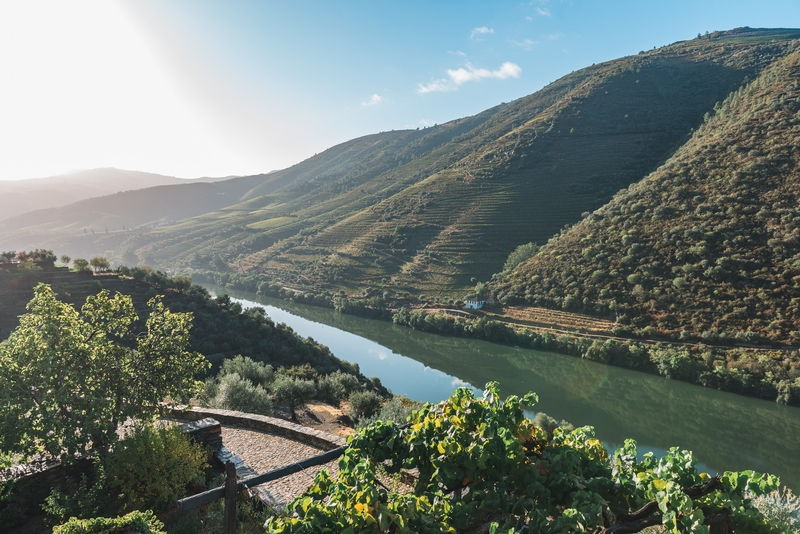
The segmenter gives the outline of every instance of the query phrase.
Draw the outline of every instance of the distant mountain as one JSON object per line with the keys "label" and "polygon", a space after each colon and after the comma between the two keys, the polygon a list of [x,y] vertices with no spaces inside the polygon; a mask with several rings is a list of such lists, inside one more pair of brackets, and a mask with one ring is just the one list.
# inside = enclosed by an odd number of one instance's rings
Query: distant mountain
{"label": "distant mountain", "polygon": [[493,286],[506,301],[559,307],[567,310],[615,313],[619,322],[634,333],[704,341],[755,342],[762,339],[800,345],[800,151],[800,43],[794,41],[785,55],[777,58],[753,80],[741,86],[707,113],[703,124],[664,164],[640,182],[620,191],[613,200],[544,246],[534,257],[500,278]]}
{"label": "distant mountain", "polygon": [[178,178],[143,172],[122,170],[113,168],[96,169],[77,171],[61,175],[35,179],[4,181],[0,181],[0,220],[5,219],[31,211],[62,206],[88,198],[106,195],[122,191],[135,190],[164,185],[187,183],[197,181],[213,181],[218,180],[213,178],[203,178],[192,180]]}
{"label": "distant mountain", "polygon": [[[55,210],[30,213],[0,222],[0,248],[50,247],[74,255],[106,254],[115,262],[143,262],[183,272],[211,271],[273,279],[288,285],[331,291],[370,287],[435,297],[462,296],[467,288],[502,271],[506,256],[522,243],[545,243],[576,222],[583,229],[619,191],[639,191],[637,183],[678,158],[700,178],[716,156],[704,148],[723,126],[719,109],[759,81],[776,75],[797,50],[800,30],[769,30],[744,28],[710,35],[596,65],[571,73],[533,94],[468,117],[426,129],[386,132],[348,141],[283,171],[208,184],[174,185],[92,199]],[[498,290],[524,301],[563,307],[566,295],[547,295],[562,274],[546,270],[544,251],[512,274],[499,275]],[[741,165],[758,164],[761,153],[788,152],[799,142],[793,125],[777,136],[781,124],[752,134],[735,155]],[[607,312],[611,299],[576,287],[587,283],[583,269],[563,288],[589,310]],[[795,102],[789,81],[786,96],[770,102],[775,114],[789,114]],[[596,234],[584,234],[581,251],[591,261]],[[748,115],[735,115],[726,128],[748,123]],[[626,231],[637,221],[628,214],[617,222]],[[708,136],[705,145],[695,145],[701,132]],[[544,290],[545,278],[550,281],[543,298],[530,300]],[[642,192],[666,204],[656,192]],[[764,191],[752,189],[747,195],[764,195]],[[768,113],[759,119],[771,125]],[[131,228],[161,224],[158,228]]]}

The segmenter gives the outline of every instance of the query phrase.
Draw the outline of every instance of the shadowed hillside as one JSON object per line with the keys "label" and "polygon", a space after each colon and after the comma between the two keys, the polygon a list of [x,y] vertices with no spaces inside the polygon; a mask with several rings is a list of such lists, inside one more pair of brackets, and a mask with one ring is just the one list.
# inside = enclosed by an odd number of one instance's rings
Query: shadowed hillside
{"label": "shadowed hillside", "polygon": [[[589,67],[568,75],[529,96],[470,117],[421,130],[386,132],[346,142],[288,169],[266,175],[238,178],[212,184],[197,184],[115,195],[55,210],[30,214],[0,223],[0,249],[57,244],[72,255],[104,254],[121,263],[143,262],[181,271],[264,276],[285,284],[327,291],[369,286],[430,296],[453,296],[500,271],[507,255],[520,243],[543,242],[609,201],[616,192],[642,179],[674,155],[714,111],[715,106],[785,57],[796,46],[797,30],[754,30],[746,28],[718,33]],[[697,152],[691,165],[703,166],[704,153]],[[159,228],[130,230],[131,226],[159,224]],[[95,234],[83,235],[83,227],[95,228]]]}
{"label": "shadowed hillside", "polygon": [[494,285],[507,300],[594,312],[615,312],[620,323],[643,335],[661,334],[683,339],[755,342],[762,338],[797,345],[800,341],[800,225],[800,157],[796,149],[800,133],[800,50],[778,59],[758,77],[731,94],[707,115],[705,123],[675,155],[645,180],[619,193],[611,202],[550,243]]}

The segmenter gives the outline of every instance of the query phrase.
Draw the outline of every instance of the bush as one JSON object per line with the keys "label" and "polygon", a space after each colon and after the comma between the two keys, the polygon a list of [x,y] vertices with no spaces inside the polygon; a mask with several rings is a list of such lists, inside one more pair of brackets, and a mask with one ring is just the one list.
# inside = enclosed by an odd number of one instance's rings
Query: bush
{"label": "bush", "polygon": [[272,415],[273,411],[272,401],[267,390],[260,385],[255,385],[250,381],[243,378],[237,373],[223,375],[220,379],[216,395],[210,402],[211,406],[215,408],[233,410],[264,415]]}
{"label": "bush", "polygon": [[0,524],[10,527],[16,526],[23,523],[26,519],[26,515],[19,505],[15,488],[15,481],[10,481],[0,482]]}
{"label": "bush", "polygon": [[391,421],[399,425],[406,423],[412,412],[421,408],[425,404],[418,401],[411,400],[406,395],[396,395],[384,402],[378,413],[370,417],[358,419],[357,428],[362,428],[378,420],[387,422]]}
{"label": "bush", "polygon": [[188,487],[200,485],[204,482],[204,472],[207,455],[204,449],[184,434],[178,426],[157,427],[149,424],[140,424],[116,446],[114,450],[106,459],[106,473],[112,483],[120,492],[120,496],[129,510],[140,509],[151,509],[160,512],[172,507],[178,499],[184,497]]}
{"label": "bush", "polygon": [[547,432],[548,436],[552,439],[556,428],[563,428],[567,431],[571,432],[574,428],[574,426],[565,420],[559,421],[543,412],[538,412],[533,419],[534,426],[541,428]]}
{"label": "bush", "polygon": [[86,519],[113,512],[114,499],[106,473],[105,467],[99,455],[93,458],[91,476],[82,473],[79,482],[67,479],[66,492],[57,487],[53,487],[42,506],[42,510],[49,516],[48,521],[53,520],[57,523],[61,523],[69,518]]}
{"label": "bush", "polygon": [[262,362],[257,362],[248,357],[239,355],[231,359],[226,359],[222,364],[219,374],[222,376],[236,373],[242,378],[251,382],[255,385],[259,385],[266,387],[274,380],[274,372],[272,366]]}
{"label": "bush", "polygon": [[291,413],[292,420],[296,420],[296,410],[304,406],[310,400],[316,396],[316,387],[313,381],[285,375],[278,375],[272,385],[272,389],[273,395],[276,401],[288,407]]}
{"label": "bush", "polygon": [[789,532],[800,532],[800,497],[796,496],[792,493],[791,489],[785,487],[754,499],[753,503],[758,510],[763,514],[766,519],[772,523],[781,523],[787,526]]}
{"label": "bush", "polygon": [[336,405],[348,398],[350,394],[357,390],[361,387],[357,377],[353,375],[338,371],[331,374],[321,377],[318,382],[317,389],[317,398],[325,402]]}
{"label": "bush", "polygon": [[141,534],[166,534],[163,523],[156,518],[152,511],[134,511],[122,517],[82,519],[72,518],[66,523],[53,529],[53,534],[88,534],[92,533],[103,534],[126,534],[130,532],[137,532]]}
{"label": "bush", "polygon": [[381,397],[372,391],[356,391],[350,395],[348,400],[349,406],[349,414],[352,419],[357,422],[363,419],[369,418],[378,413],[381,409],[382,400]]}

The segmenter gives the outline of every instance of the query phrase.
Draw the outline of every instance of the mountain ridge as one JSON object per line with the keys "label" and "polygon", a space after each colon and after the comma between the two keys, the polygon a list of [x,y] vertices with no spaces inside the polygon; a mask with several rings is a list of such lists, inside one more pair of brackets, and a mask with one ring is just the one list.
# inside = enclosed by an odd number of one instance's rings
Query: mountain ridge
{"label": "mountain ridge", "polygon": [[[347,141],[290,168],[264,175],[236,178],[206,186],[214,201],[186,194],[186,186],[166,186],[154,201],[147,193],[122,193],[127,209],[114,194],[58,213],[52,210],[0,222],[0,242],[11,248],[63,245],[73,256],[103,254],[124,264],[144,263],[205,277],[249,276],[316,291],[336,292],[381,288],[385,291],[449,299],[462,296],[477,282],[502,271],[506,256],[518,246],[530,242],[544,243],[605,205],[615,194],[648,176],[677,154],[715,114],[714,108],[797,49],[800,30],[741,29],[721,32],[586,67],[565,76],[530,95],[474,115],[425,129],[385,132]],[[144,204],[154,209],[135,226],[160,226],[153,228],[110,227],[108,235],[99,224]],[[525,291],[520,294],[501,284],[502,292],[525,300]],[[80,231],[94,220],[95,235]]]}

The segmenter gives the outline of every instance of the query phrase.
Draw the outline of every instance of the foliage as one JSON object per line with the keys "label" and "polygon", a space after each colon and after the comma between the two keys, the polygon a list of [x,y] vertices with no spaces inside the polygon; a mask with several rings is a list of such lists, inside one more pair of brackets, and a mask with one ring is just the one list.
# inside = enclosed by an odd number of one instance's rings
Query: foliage
{"label": "foliage", "polygon": [[271,386],[275,401],[289,408],[293,420],[296,420],[296,410],[304,406],[307,402],[315,397],[316,393],[316,387],[313,381],[285,375],[278,375]]}
{"label": "foliage", "polygon": [[343,373],[338,371],[327,375],[320,377],[317,384],[317,398],[333,405],[337,405],[347,398],[354,392],[360,389],[361,385],[357,377],[351,374]]}
{"label": "foliage", "polygon": [[106,459],[107,475],[113,482],[128,510],[141,509],[152,509],[159,513],[173,506],[177,500],[185,496],[188,487],[201,485],[204,480],[204,470],[207,464],[207,454],[203,447],[193,442],[177,425],[167,426],[155,426],[151,424],[139,424],[115,446],[113,453]]}
{"label": "foliage", "polygon": [[152,511],[134,511],[124,516],[115,518],[105,518],[79,519],[73,518],[64,524],[53,528],[53,534],[126,534],[130,532],[138,532],[142,534],[166,534],[163,523],[156,518]]}
{"label": "foliage", "polygon": [[20,324],[0,346],[0,450],[30,454],[42,449],[51,455],[71,457],[91,445],[102,446],[115,441],[117,426],[129,417],[152,417],[165,399],[176,402],[189,397],[199,389],[193,375],[206,368],[205,358],[188,350],[191,314],[169,312],[158,297],[149,300],[150,313],[143,332],[133,332],[132,325],[137,318],[130,297],[118,294],[113,297],[105,290],[87,299],[80,312],[58,300],[50,286],[39,283],[27,308],[29,312],[20,318]]}
{"label": "foliage", "polygon": [[10,527],[16,526],[24,522],[26,516],[24,512],[18,504],[18,496],[15,490],[16,485],[15,481],[4,481],[0,483],[0,524]]}
{"label": "foliage", "polygon": [[[471,389],[459,388],[447,401],[415,411],[407,430],[380,421],[358,431],[339,463],[339,477],[333,480],[325,470],[318,474],[312,487],[288,506],[287,517],[268,520],[268,533],[365,532],[454,532],[491,513],[505,517],[503,532],[524,528],[534,532],[604,532],[607,525],[632,521],[624,515],[649,505],[641,515],[650,525],[662,524],[671,531],[706,532],[705,520],[723,520],[744,531],[780,532],[779,527],[768,523],[745,495],[747,491],[759,496],[777,488],[777,478],[748,471],[739,473],[727,472],[718,479],[697,471],[692,453],[672,448],[660,459],[649,453],[637,461],[636,444],[630,439],[611,458],[588,426],[568,432],[557,428],[552,439],[523,415],[523,405],[531,405],[537,400],[534,394],[502,400],[496,383],[489,383],[482,399],[474,398]],[[420,472],[412,494],[398,494],[376,485],[375,470],[379,463],[390,472],[415,468]]]}
{"label": "foliage", "polygon": [[378,413],[381,409],[382,401],[381,397],[373,391],[356,391],[351,394],[348,399],[350,417],[357,423],[363,419],[371,417]]}
{"label": "foliage", "polygon": [[530,258],[537,252],[539,247],[534,243],[526,243],[518,246],[514,251],[510,253],[503,266],[503,271],[506,272],[510,271],[518,265]]}
{"label": "foliage", "polygon": [[759,496],[753,500],[753,505],[771,522],[784,524],[789,532],[795,533],[800,531],[800,497],[796,496],[789,488],[784,487],[763,495]]}
{"label": "foliage", "polygon": [[544,430],[552,440],[556,428],[561,428],[568,433],[574,430],[574,426],[565,420],[558,422],[557,420],[543,412],[538,412],[532,421],[535,426]]}
{"label": "foliage", "polygon": [[92,458],[92,468],[90,473],[82,473],[78,481],[68,478],[64,490],[58,487],[53,487],[42,505],[42,510],[59,524],[72,517],[85,519],[114,513],[116,509],[116,503],[113,495],[111,482],[106,474],[105,464],[99,455]]}
{"label": "foliage", "polygon": [[215,408],[233,410],[271,416],[273,412],[273,404],[268,390],[260,384],[256,385],[250,380],[242,378],[237,372],[223,374],[215,383],[215,394],[203,403],[208,406]]}
{"label": "foliage", "polygon": [[399,425],[406,423],[414,411],[420,409],[423,405],[423,403],[411,399],[404,395],[394,395],[384,402],[380,408],[380,411],[370,417],[360,418],[356,424],[356,428],[361,428],[369,425],[377,421],[389,422],[393,422]]}
{"label": "foliage", "polygon": [[798,235],[800,220],[795,199],[800,192],[800,161],[793,152],[800,122],[799,90],[794,73],[800,64],[800,55],[796,51],[778,56],[761,73],[717,103],[706,121],[671,158],[633,187],[621,190],[610,202],[547,243],[531,260],[498,277],[493,288],[510,302],[603,315],[615,314],[619,322],[635,335],[676,339],[714,344],[783,344],[797,347],[800,337],[797,327],[800,317],[800,241]]}
{"label": "foliage", "polygon": [[[220,499],[187,514],[177,514],[165,519],[166,529],[169,534],[218,534],[223,532],[224,506],[224,501]],[[241,534],[264,534],[264,520],[275,513],[268,507],[264,506],[262,502],[254,499],[236,498],[236,533]],[[224,484],[224,476],[210,483],[210,487],[218,487]]]}
{"label": "foliage", "polygon": [[95,272],[101,271],[100,272],[108,271],[110,268],[110,262],[104,257],[97,256],[99,257],[92,257],[89,262],[89,263]]}
{"label": "foliage", "polygon": [[274,378],[274,374],[272,366],[265,363],[252,360],[251,358],[239,355],[231,359],[226,359],[222,364],[219,374],[221,376],[236,373],[242,378],[250,381],[255,385],[266,387],[271,383]]}
{"label": "foliage", "polygon": [[90,270],[88,261],[82,258],[77,258],[73,260],[73,267],[76,271],[81,272],[87,272]]}

